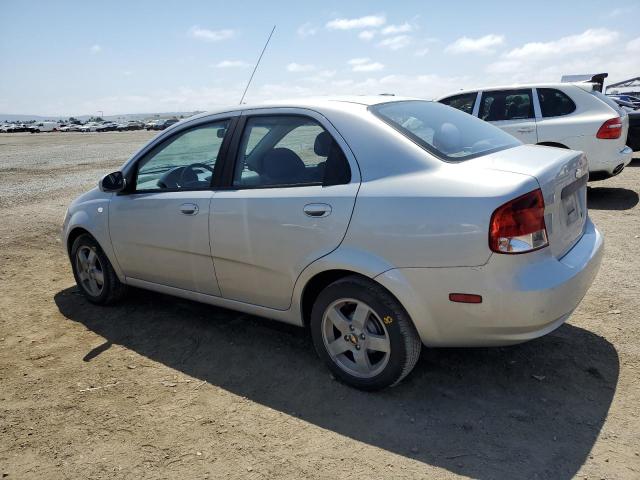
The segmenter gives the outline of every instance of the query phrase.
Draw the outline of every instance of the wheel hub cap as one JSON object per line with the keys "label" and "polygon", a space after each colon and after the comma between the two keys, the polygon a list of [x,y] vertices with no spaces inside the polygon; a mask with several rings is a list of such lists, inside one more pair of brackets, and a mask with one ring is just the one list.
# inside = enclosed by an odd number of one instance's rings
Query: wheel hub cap
{"label": "wheel hub cap", "polygon": [[322,325],[323,342],[330,357],[337,366],[348,374],[361,378],[370,378],[379,374],[387,365],[390,353],[390,338],[386,327],[376,312],[368,305],[360,300],[352,299],[342,299],[332,303],[326,310],[323,316]]}
{"label": "wheel hub cap", "polygon": [[89,295],[98,296],[101,294],[104,284],[104,275],[102,266],[98,256],[93,248],[86,246],[81,246],[76,253],[76,264],[79,281],[81,286]]}

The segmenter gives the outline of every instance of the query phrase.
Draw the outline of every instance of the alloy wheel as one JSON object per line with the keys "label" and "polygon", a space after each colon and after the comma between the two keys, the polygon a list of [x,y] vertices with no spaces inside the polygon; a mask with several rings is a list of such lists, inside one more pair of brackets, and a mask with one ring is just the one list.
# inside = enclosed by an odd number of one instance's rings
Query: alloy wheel
{"label": "alloy wheel", "polygon": [[340,299],[329,305],[325,311],[322,320],[322,336],[325,348],[333,362],[342,370],[349,374],[359,378],[372,378],[382,372],[388,363],[391,349],[390,337],[384,323],[372,308],[361,300],[351,299]]}
{"label": "alloy wheel", "polygon": [[89,295],[96,297],[101,294],[104,286],[104,274],[102,265],[95,249],[88,246],[82,246],[77,250],[76,257],[76,264],[78,277],[82,286]]}

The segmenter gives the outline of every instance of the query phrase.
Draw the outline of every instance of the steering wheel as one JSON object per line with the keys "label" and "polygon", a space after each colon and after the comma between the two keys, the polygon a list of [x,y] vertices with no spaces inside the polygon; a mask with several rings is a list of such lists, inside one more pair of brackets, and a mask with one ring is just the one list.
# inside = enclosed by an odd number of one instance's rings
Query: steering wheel
{"label": "steering wheel", "polygon": [[[186,186],[185,183],[191,183],[199,181],[197,173],[195,171],[196,169],[200,169],[208,171],[213,175],[214,169],[210,166],[206,164],[202,163],[193,163],[182,168],[177,184],[182,187]],[[190,172],[192,180],[187,180],[186,172]],[[195,177],[195,180],[192,179]]]}

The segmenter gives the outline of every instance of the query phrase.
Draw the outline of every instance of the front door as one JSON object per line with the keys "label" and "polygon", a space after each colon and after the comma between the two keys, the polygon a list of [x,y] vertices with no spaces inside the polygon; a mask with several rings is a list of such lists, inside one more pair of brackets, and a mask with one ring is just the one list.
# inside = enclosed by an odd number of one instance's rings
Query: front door
{"label": "front door", "polygon": [[110,234],[118,263],[127,277],[206,294],[219,295],[209,240],[209,213],[213,193],[211,186],[214,171],[229,122],[222,120],[177,132],[140,159],[136,167],[134,184],[129,192],[113,196],[109,206],[109,222]]}
{"label": "front door", "polygon": [[359,180],[357,168],[351,168],[343,150],[319,119],[297,115],[256,115],[248,118],[239,142],[231,189],[216,192],[211,213],[212,250],[222,297],[281,310],[289,308],[295,282],[304,268],[314,261],[338,247],[346,232],[354,206]]}
{"label": "front door", "polygon": [[482,93],[481,101],[479,109],[479,118],[489,122],[515,137],[525,144],[536,144],[538,140],[533,102],[532,89],[518,89],[516,90],[486,91]]}

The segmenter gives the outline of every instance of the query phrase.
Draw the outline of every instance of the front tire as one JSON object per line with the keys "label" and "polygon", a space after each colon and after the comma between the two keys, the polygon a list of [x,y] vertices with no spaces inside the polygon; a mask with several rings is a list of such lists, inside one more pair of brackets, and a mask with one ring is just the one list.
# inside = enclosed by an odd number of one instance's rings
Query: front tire
{"label": "front tire", "polygon": [[74,241],[71,248],[70,257],[74,276],[79,289],[90,302],[100,305],[106,305],[115,303],[121,299],[126,292],[126,286],[120,282],[109,260],[103,250],[92,236],[88,234],[82,234]]}
{"label": "front tire", "polygon": [[321,292],[313,306],[310,325],[313,341],[317,352],[338,379],[349,385],[362,390],[376,390],[395,385],[410,373],[418,360],[422,345],[418,334],[410,318],[400,303],[385,289],[371,280],[357,276],[349,276],[332,283]]}

